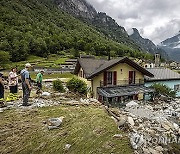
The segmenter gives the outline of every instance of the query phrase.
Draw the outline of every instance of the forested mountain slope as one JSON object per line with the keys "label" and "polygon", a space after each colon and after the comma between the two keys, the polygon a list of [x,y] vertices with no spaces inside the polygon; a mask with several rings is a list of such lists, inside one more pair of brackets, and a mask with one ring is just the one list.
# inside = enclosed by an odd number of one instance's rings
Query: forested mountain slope
{"label": "forested mountain slope", "polygon": [[45,57],[50,54],[72,53],[82,51],[96,55],[107,55],[107,51],[111,51],[113,55],[120,56],[128,55],[134,57],[146,57],[147,55],[131,47],[118,43],[106,38],[104,35],[97,31],[92,27],[86,24],[66,13],[61,11],[56,5],[54,5],[53,0],[1,0],[0,3],[1,8],[0,11],[0,51],[5,51],[9,53],[11,57],[11,61],[20,61],[26,59],[27,55],[32,54]]}
{"label": "forested mountain slope", "polygon": [[125,28],[117,24],[117,22],[112,18],[105,13],[103,12],[99,12],[90,4],[85,0],[54,0],[54,2],[59,8],[81,20],[82,21],[87,23],[93,26],[98,31],[102,33],[107,37],[117,42],[125,44],[138,50],[143,50],[143,48],[136,43],[130,38],[125,29]]}

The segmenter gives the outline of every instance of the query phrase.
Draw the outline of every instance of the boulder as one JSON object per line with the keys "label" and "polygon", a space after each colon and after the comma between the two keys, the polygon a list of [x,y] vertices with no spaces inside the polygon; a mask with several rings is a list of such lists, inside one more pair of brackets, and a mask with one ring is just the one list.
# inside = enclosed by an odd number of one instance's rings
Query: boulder
{"label": "boulder", "polygon": [[164,129],[168,131],[174,128],[172,124],[168,121],[164,121],[166,122],[162,122],[161,125]]}
{"label": "boulder", "polygon": [[87,101],[82,98],[80,98],[80,102],[83,103],[87,103],[85,102]]}
{"label": "boulder", "polygon": [[163,152],[164,151],[162,147],[161,146],[157,146],[156,148],[155,146],[155,150],[157,150],[159,152]]}
{"label": "boulder", "polygon": [[0,107],[0,113],[4,112],[3,111],[2,107],[1,109]]}
{"label": "boulder", "polygon": [[65,146],[65,150],[69,150],[71,146],[71,144],[66,144]]}
{"label": "boulder", "polygon": [[135,124],[134,121],[132,117],[128,117],[128,123],[132,126],[136,125]]}
{"label": "boulder", "polygon": [[160,154],[160,152],[152,148],[148,148],[149,152],[152,154]]}
{"label": "boulder", "polygon": [[130,108],[131,107],[137,107],[138,105],[136,102],[132,101],[130,101],[130,102],[126,104],[126,107]]}
{"label": "boulder", "polygon": [[59,118],[52,118],[48,119],[48,123],[47,121],[48,127],[50,129],[55,129],[59,128],[59,127],[61,124],[64,118],[65,117],[61,117]]}
{"label": "boulder", "polygon": [[52,95],[48,92],[44,92],[43,91],[42,96],[49,96]]}
{"label": "boulder", "polygon": [[177,132],[179,129],[179,125],[175,123],[173,123],[174,128]]}
{"label": "boulder", "polygon": [[130,137],[130,141],[133,148],[136,150],[143,145],[145,141],[144,140],[143,135],[141,135],[137,133],[133,133]]}
{"label": "boulder", "polygon": [[121,127],[125,125],[127,121],[127,117],[126,116],[123,116],[119,117],[119,119],[117,123],[118,127]]}

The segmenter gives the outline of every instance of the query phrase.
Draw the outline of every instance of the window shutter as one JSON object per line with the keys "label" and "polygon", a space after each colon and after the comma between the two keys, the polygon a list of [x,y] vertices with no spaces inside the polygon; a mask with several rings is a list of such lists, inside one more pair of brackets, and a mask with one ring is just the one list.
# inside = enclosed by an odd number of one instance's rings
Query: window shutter
{"label": "window shutter", "polygon": [[114,85],[117,85],[117,71],[114,71]]}
{"label": "window shutter", "polygon": [[136,71],[134,71],[134,85],[136,82]]}
{"label": "window shutter", "polygon": [[107,72],[105,70],[104,75],[104,86],[108,85],[107,84]]}

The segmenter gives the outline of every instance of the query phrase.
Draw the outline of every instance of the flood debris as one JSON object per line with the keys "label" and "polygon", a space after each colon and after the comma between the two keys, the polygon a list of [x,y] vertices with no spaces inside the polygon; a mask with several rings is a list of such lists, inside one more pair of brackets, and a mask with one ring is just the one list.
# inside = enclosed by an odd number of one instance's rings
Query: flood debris
{"label": "flood debris", "polygon": [[114,118],[118,125],[118,128],[120,128],[127,132],[129,134],[129,138],[133,149],[138,153],[151,153],[155,154],[155,153],[159,154],[160,153],[167,152],[167,148],[164,147],[168,145],[174,141],[174,143],[180,143],[180,137],[179,139],[180,133],[180,99],[176,99],[169,102],[159,100],[157,103],[151,102],[132,101],[126,104],[126,106],[122,108],[119,108],[119,115],[115,114],[114,109],[108,108],[106,108],[110,116]]}
{"label": "flood debris", "polygon": [[138,134],[136,131],[136,133],[132,133],[130,136],[130,140],[131,144],[134,149],[138,149],[140,147],[144,144],[144,139],[142,134]]}
{"label": "flood debris", "polygon": [[42,96],[49,96],[52,95],[48,92],[42,92]]}
{"label": "flood debris", "polygon": [[0,113],[2,113],[4,111],[1,107],[0,109]]}
{"label": "flood debris", "polygon": [[121,134],[116,134],[112,137],[115,138],[123,138],[123,135]]}

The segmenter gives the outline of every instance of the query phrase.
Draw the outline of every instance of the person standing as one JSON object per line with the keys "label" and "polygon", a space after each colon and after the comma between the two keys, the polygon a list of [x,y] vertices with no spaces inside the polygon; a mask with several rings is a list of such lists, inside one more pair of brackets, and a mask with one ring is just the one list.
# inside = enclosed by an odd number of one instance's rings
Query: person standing
{"label": "person standing", "polygon": [[3,74],[1,72],[0,75],[0,101],[3,101],[4,99],[4,86],[3,77],[2,79]]}
{"label": "person standing", "polygon": [[38,88],[36,94],[38,94],[42,92],[42,83],[44,71],[40,71],[37,75],[36,78],[37,86]]}
{"label": "person standing", "polygon": [[8,76],[9,82],[10,93],[15,94],[17,94],[18,90],[18,80],[17,69],[16,68],[12,68],[10,73],[9,74],[9,78]]}
{"label": "person standing", "polygon": [[28,64],[25,64],[25,69],[22,70],[20,74],[21,76],[22,83],[23,97],[23,104],[21,105],[25,106],[29,106],[31,104],[28,104],[28,102],[30,95],[32,87],[31,86],[31,80],[29,70],[31,68],[31,64],[30,63],[26,63]]}
{"label": "person standing", "polygon": [[6,101],[12,101],[17,99],[18,87],[18,76],[16,72],[17,72],[17,69],[16,68],[12,68],[10,73],[9,74],[8,78],[9,82],[10,93],[7,98]]}

